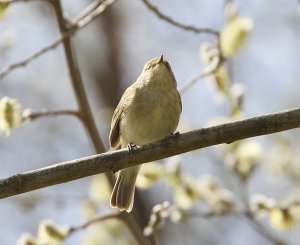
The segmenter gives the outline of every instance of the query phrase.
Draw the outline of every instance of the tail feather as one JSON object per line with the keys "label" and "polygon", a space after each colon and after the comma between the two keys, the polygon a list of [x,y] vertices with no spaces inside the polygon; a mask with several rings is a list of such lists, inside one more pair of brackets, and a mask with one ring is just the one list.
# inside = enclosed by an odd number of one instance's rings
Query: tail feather
{"label": "tail feather", "polygon": [[136,179],[140,168],[139,166],[132,167],[121,170],[119,174],[116,182],[113,189],[110,202],[112,207],[117,208],[121,211],[127,210],[125,211],[130,212],[132,209],[134,200],[135,186]]}

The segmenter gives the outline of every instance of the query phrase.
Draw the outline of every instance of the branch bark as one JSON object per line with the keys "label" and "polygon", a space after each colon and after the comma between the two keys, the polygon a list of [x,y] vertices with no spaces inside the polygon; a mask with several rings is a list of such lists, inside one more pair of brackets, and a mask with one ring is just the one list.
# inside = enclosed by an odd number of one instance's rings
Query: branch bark
{"label": "branch bark", "polygon": [[42,188],[86,177],[92,175],[113,171],[113,172],[136,165],[164,158],[223,143],[231,143],[235,141],[257,136],[270,134],[291,129],[300,127],[300,108],[289,110],[224,124],[192,131],[178,135],[170,136],[163,140],[142,146],[135,149],[133,155],[129,154],[127,149],[123,149],[65,162],[58,164],[12,176],[6,179],[0,180],[0,199]]}

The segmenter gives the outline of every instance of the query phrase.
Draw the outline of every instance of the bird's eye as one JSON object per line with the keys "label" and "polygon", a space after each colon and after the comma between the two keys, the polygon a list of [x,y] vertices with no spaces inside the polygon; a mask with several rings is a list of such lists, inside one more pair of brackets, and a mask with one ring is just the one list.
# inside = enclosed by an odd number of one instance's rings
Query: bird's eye
{"label": "bird's eye", "polygon": [[147,65],[146,70],[148,70],[154,67],[156,65],[152,65],[152,64],[148,66]]}

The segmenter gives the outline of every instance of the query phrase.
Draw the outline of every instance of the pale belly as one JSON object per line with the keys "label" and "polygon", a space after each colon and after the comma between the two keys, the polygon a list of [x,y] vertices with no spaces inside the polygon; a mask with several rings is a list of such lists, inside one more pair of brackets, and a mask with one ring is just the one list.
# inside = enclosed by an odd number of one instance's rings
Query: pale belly
{"label": "pale belly", "polygon": [[149,96],[146,97],[141,94],[129,105],[120,122],[121,136],[122,144],[133,143],[137,145],[154,142],[162,139],[174,132],[176,129],[178,124],[181,111],[181,107],[179,101],[176,89],[170,90],[166,93],[160,93],[162,94],[154,93],[149,99]]}

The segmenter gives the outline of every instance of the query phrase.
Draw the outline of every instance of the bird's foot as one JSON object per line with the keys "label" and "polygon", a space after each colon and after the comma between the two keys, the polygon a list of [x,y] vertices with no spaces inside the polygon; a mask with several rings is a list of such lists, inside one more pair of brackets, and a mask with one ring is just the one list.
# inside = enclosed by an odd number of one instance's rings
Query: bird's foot
{"label": "bird's foot", "polygon": [[133,150],[137,148],[137,147],[138,146],[133,143],[128,143],[127,147],[128,149],[129,154],[132,155],[133,155]]}
{"label": "bird's foot", "polygon": [[174,133],[169,134],[171,135],[169,136],[176,136],[180,135],[180,132],[178,131]]}

